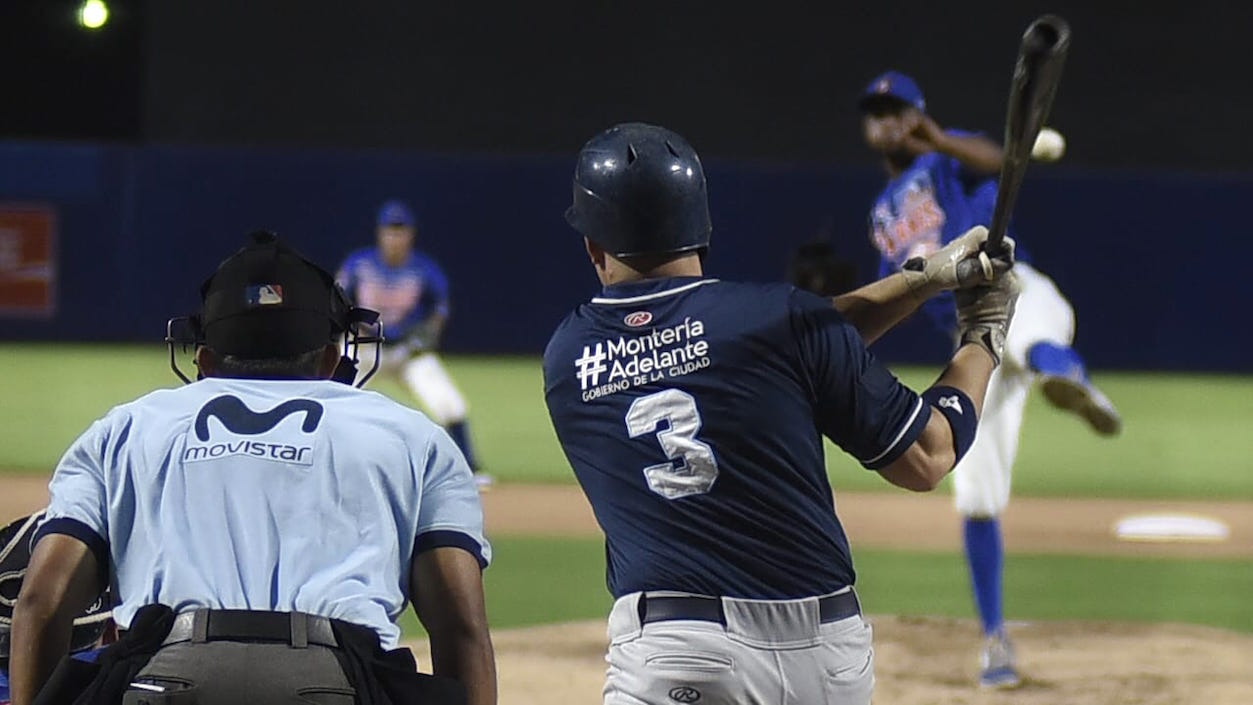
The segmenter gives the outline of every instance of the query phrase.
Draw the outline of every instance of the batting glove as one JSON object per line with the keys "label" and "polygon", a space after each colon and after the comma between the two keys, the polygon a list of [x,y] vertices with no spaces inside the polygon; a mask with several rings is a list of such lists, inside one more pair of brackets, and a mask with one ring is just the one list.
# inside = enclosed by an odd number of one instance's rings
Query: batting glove
{"label": "batting glove", "polygon": [[924,301],[942,292],[973,287],[991,282],[1012,268],[1014,260],[1014,241],[1008,237],[1004,238],[1002,247],[996,254],[989,254],[985,247],[989,231],[983,226],[975,226],[930,256],[914,258],[906,262],[901,270],[911,293],[919,302]]}
{"label": "batting glove", "polygon": [[986,349],[991,355],[998,366],[1001,361],[1008,329],[1011,324],[1020,288],[1013,272],[1006,272],[991,283],[957,290],[955,296],[960,341],[959,345],[976,344]]}

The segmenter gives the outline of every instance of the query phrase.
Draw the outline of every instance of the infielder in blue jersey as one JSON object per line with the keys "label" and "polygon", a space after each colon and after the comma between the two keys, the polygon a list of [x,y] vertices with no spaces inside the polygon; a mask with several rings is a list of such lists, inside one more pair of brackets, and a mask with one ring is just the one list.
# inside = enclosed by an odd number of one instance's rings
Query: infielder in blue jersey
{"label": "infielder in blue jersey", "polygon": [[[201,288],[202,310],[188,323],[201,379],[178,389],[157,391],[112,409],[73,443],[54,471],[46,517],[35,533],[32,557],[14,613],[11,676],[14,705],[29,705],[40,689],[85,693],[91,702],[129,702],[222,705],[250,702],[390,703],[496,703],[494,661],[484,610],[481,571],[490,559],[478,493],[465,459],[445,432],[417,411],[353,386],[349,359],[373,313],[352,306],[330,275],[263,231],[221,265]],[[100,667],[87,682],[48,679],[67,649],[70,621],[106,585],[113,586],[113,617],[126,633],[100,656]],[[431,638],[434,675],[419,677],[409,650],[399,648],[397,619],[410,601]]]}
{"label": "infielder in blue jersey", "polygon": [[[1056,407],[1079,414],[1100,435],[1118,434],[1122,422],[1112,403],[1089,381],[1083,362],[1071,346],[1075,333],[1074,311],[1052,280],[1033,267],[1020,246],[1014,270],[1022,288],[1013,325],[1009,330],[1004,363],[992,377],[980,431],[970,451],[953,472],[956,507],[964,519],[965,546],[976,603],[986,638],[981,657],[980,684],[991,687],[1014,687],[1020,682],[1002,615],[1002,543],[998,518],[1009,501],[1011,474],[1028,393],[1037,379],[1046,398]],[[863,135],[868,145],[881,155],[890,180],[874,202],[869,219],[871,240],[881,255],[880,275],[897,271],[908,259],[931,255],[973,226],[991,223],[1002,156],[1001,146],[981,134],[943,129],[926,113],[923,94],[911,77],[888,71],[870,82],[860,102]],[[952,297],[942,294],[923,305],[938,329],[951,336],[957,332]]]}
{"label": "infielder in blue jersey", "polygon": [[[848,540],[837,517],[823,457],[824,435],[891,483],[922,492],[934,488],[973,441],[987,382],[999,360],[1016,293],[1008,260],[992,260],[979,251],[988,231],[977,227],[928,259],[922,271],[896,274],[833,301],[785,285],[728,283],[705,276],[702,265],[711,230],[704,174],[698,156],[682,137],[661,127],[630,122],[591,138],[579,154],[568,221],[579,233],[603,290],[560,322],[543,355],[546,401],[557,436],[606,537],[608,587],[615,599],[608,625],[606,704],[867,705],[874,685],[871,629],[861,616]],[[957,306],[963,342],[934,386],[919,395],[904,386],[864,348],[931,295],[961,286]]]}
{"label": "infielder in blue jersey", "polygon": [[[475,471],[479,469],[472,446],[467,420],[468,407],[464,398],[441,363],[437,351],[450,310],[448,280],[436,261],[414,248],[417,224],[413,211],[404,202],[393,200],[382,204],[377,215],[376,245],[354,251],[344,260],[337,273],[337,281],[358,305],[379,311],[385,340],[380,361],[380,370],[398,378],[422,404],[436,422],[445,428]],[[478,472],[475,481],[482,487],[492,484],[490,476]],[[363,350],[363,364],[370,365],[372,350]]]}

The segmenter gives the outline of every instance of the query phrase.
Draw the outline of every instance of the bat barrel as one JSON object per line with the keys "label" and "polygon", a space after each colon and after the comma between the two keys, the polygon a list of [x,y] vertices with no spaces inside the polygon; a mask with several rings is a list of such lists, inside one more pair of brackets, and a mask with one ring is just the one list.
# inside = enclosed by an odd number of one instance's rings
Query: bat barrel
{"label": "bat barrel", "polygon": [[996,202],[986,248],[990,253],[999,251],[1027,164],[1031,147],[1049,112],[1069,46],[1071,33],[1068,23],[1057,15],[1043,15],[1032,22],[1024,32],[1013,76],[1008,104],[1003,160]]}

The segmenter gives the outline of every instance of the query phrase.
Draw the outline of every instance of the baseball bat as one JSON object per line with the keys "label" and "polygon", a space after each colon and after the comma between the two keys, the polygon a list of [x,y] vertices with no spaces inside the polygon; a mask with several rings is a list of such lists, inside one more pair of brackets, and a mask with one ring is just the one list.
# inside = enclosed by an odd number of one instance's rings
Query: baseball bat
{"label": "baseball bat", "polygon": [[1012,78],[1008,102],[1003,149],[1004,153],[993,215],[985,251],[996,253],[1001,249],[1011,213],[1017,198],[1035,140],[1049,113],[1060,79],[1070,43],[1070,28],[1066,21],[1055,15],[1043,15],[1032,22],[1024,32]]}

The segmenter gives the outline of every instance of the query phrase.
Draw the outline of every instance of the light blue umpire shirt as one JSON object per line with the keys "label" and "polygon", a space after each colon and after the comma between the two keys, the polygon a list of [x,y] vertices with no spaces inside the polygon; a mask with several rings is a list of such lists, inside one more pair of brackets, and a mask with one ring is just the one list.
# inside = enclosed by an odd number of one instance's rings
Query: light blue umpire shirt
{"label": "light blue umpire shirt", "polygon": [[51,533],[67,534],[85,542],[108,572],[115,598],[114,619],[126,629],[139,607],[159,602],[179,612],[201,608],[307,612],[374,628],[386,650],[397,647],[400,632],[396,622],[410,595],[409,567],[416,552],[452,545],[471,552],[485,568],[490,559],[479,496],[465,459],[444,431],[424,416],[379,394],[331,381],[291,381],[208,378],[178,389],[157,391],[111,410],[78,438],[62,458],[50,483],[51,503],[33,541]]}

